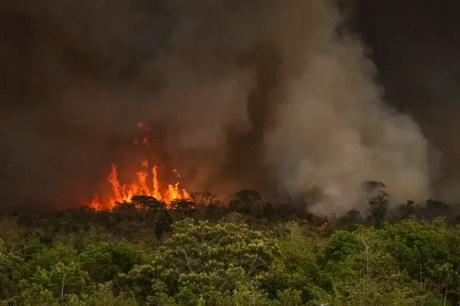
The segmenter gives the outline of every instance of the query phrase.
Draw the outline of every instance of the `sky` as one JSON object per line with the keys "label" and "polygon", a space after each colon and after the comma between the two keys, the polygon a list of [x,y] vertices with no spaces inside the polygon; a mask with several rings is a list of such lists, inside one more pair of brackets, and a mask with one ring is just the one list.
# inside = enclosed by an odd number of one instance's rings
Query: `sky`
{"label": "sky", "polygon": [[[396,201],[434,197],[456,202],[460,197],[456,187],[459,181],[460,125],[458,120],[460,91],[456,86],[460,77],[460,38],[458,34],[460,5],[453,1],[342,0],[338,1],[300,0],[234,1],[224,0],[158,1],[136,0],[61,1],[3,0],[0,6],[0,207],[15,209],[45,209],[75,207],[107,187],[107,177],[112,162],[131,170],[145,155],[155,160],[167,175],[167,169],[178,168],[189,190],[209,189],[224,196],[241,188],[255,188],[271,199],[306,197],[311,211],[326,214],[358,208],[359,196],[354,186],[367,179],[384,181]],[[149,148],[133,147],[132,140],[143,135],[137,125],[141,121],[152,128]]]}

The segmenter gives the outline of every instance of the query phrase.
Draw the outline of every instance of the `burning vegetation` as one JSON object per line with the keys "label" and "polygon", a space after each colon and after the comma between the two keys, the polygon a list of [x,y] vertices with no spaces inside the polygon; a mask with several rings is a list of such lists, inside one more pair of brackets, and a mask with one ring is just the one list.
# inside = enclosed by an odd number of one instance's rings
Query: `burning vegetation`
{"label": "burning vegetation", "polygon": [[[123,203],[132,202],[132,198],[135,196],[146,196],[155,198],[156,200],[165,202],[168,207],[172,201],[179,199],[188,199],[190,196],[186,189],[180,187],[180,181],[163,185],[160,182],[158,176],[158,166],[155,165],[151,166],[147,160],[142,160],[142,169],[136,173],[137,181],[130,184],[126,184],[120,183],[117,166],[112,163],[110,175],[108,177],[108,181],[111,185],[113,194],[108,202],[101,202],[98,194],[94,198],[89,205],[96,210],[111,209],[118,203]],[[172,172],[177,175],[177,179],[180,180],[180,175],[175,168]]]}
{"label": "burning vegetation", "polygon": [[[181,187],[180,182],[181,176],[177,169],[172,169],[171,173],[175,179],[175,182],[169,182],[165,183],[166,180],[160,180],[159,175],[158,166],[145,159],[141,161],[139,170],[135,172],[135,180],[130,183],[121,183],[117,164],[112,164],[110,173],[107,180],[111,187],[112,195],[103,195],[102,197],[98,194],[95,195],[89,206],[97,210],[111,210],[118,203],[132,203],[134,197],[139,196],[152,198],[157,201],[163,202],[167,208],[175,200],[184,200],[190,198],[189,192],[184,188]],[[148,134],[134,139],[133,144],[150,147]],[[139,122],[137,127],[145,132],[150,133],[152,129],[146,126],[144,122]]]}
{"label": "burning vegetation", "polygon": [[[424,14],[421,6],[434,12],[437,6],[425,1],[351,0],[156,0],[98,0],[64,1],[2,0],[0,10],[0,305],[35,305],[64,306],[87,305],[253,306],[310,305],[460,305],[460,189],[457,185],[460,143],[450,136],[460,128],[457,120],[460,66],[455,46],[443,38],[458,38],[457,27],[447,21],[450,14]],[[445,31],[425,28],[444,23]],[[355,20],[362,5],[364,20]]]}

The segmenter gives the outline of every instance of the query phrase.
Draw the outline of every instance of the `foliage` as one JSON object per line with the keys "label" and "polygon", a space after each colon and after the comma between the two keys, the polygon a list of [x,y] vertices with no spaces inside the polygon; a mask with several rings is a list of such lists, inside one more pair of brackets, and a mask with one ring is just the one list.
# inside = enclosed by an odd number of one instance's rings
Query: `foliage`
{"label": "foliage", "polygon": [[118,242],[120,243],[102,242],[90,245],[79,255],[79,260],[82,264],[83,269],[89,274],[92,280],[101,283],[117,281],[119,278],[120,274],[126,274],[136,265],[144,263],[146,259],[146,254],[142,249],[125,241]]}
{"label": "foliage", "polygon": [[173,222],[172,218],[167,210],[163,210],[159,215],[158,219],[155,225],[155,234],[157,239],[159,239],[166,234],[172,231],[172,226],[171,226]]}
{"label": "foliage", "polygon": [[380,192],[384,184],[371,181],[367,187],[370,218],[366,219],[359,211],[351,211],[340,218],[330,220],[281,205],[264,202],[259,194],[252,190],[243,190],[234,195],[228,206],[220,205],[211,193],[195,193],[191,199],[172,202],[170,209],[151,197],[134,197],[130,203],[120,203],[111,211],[98,211],[86,208],[53,213],[26,213],[19,215],[4,215],[0,217],[0,305],[232,305],[460,305],[460,225],[455,225],[454,216],[449,219],[434,218],[442,212],[452,212],[452,207],[435,200],[420,204],[408,202],[392,211],[386,204],[386,196]]}
{"label": "foliage", "polygon": [[251,230],[245,225],[240,226],[228,223],[212,224],[206,221],[193,222],[190,218],[174,223],[174,232],[160,247],[152,263],[138,267],[129,273],[128,277],[132,284],[134,292],[146,294],[145,299],[156,299],[161,294],[173,296],[178,300],[198,301],[202,298],[206,301],[215,301],[221,292],[229,294],[237,289],[239,283],[246,282],[246,278],[252,278],[269,268],[271,262],[277,254],[278,249],[275,241],[267,237],[260,232]]}
{"label": "foliage", "polygon": [[230,209],[236,212],[243,213],[249,213],[257,207],[258,203],[261,199],[261,195],[257,191],[250,189],[244,189],[237,192],[234,196],[235,198],[231,201],[230,201],[228,205]]}

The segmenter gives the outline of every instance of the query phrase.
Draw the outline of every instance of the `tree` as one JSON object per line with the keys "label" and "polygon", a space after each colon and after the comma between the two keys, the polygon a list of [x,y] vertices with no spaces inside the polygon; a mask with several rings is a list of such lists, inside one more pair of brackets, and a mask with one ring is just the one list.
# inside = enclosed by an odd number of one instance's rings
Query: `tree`
{"label": "tree", "polygon": [[346,228],[352,228],[359,224],[362,224],[364,220],[360,212],[356,210],[350,210],[337,221],[338,224]]}
{"label": "tree", "polygon": [[96,291],[84,296],[76,302],[71,305],[73,306],[75,303],[75,306],[97,306],[101,305],[120,306],[135,306],[139,305],[135,299],[129,294],[123,292],[118,295],[114,295],[113,291],[113,284],[110,282],[102,284],[98,284]]}
{"label": "tree", "polygon": [[184,215],[189,216],[194,212],[196,208],[196,204],[192,201],[189,199],[176,199],[172,201],[171,202],[169,208]]}
{"label": "tree", "polygon": [[15,219],[3,218],[5,219],[0,219],[0,238],[2,241],[1,247],[5,249],[5,252],[11,253],[20,257],[29,255],[30,253],[35,251],[41,247],[37,233],[20,226],[15,222]]}
{"label": "tree", "polygon": [[422,217],[429,218],[427,219],[432,219],[438,217],[449,216],[453,211],[452,207],[444,202],[431,199],[430,199],[426,201],[425,206],[421,209],[422,215]]}
{"label": "tree", "polygon": [[336,262],[344,260],[349,256],[355,253],[358,246],[358,242],[355,235],[354,236],[352,232],[339,230],[341,231],[337,231],[330,237],[324,250],[324,257],[327,262]]}
{"label": "tree", "polygon": [[155,235],[158,240],[166,234],[171,232],[172,231],[172,227],[173,221],[171,217],[171,216],[167,210],[162,210],[159,215],[157,220],[155,224]]}
{"label": "tree", "polygon": [[0,237],[0,300],[9,300],[18,294],[21,290],[18,284],[22,277],[26,276],[27,268],[25,265],[25,261],[20,257],[7,249],[7,247]]}
{"label": "tree", "polygon": [[267,272],[261,274],[258,279],[261,284],[261,288],[267,293],[269,298],[278,301],[282,305],[304,305],[313,300],[316,296],[315,292],[318,288],[326,283],[327,278],[318,266],[316,254],[317,246],[311,238],[301,234],[301,229],[297,223],[293,222],[289,222],[283,225],[285,236],[279,241],[280,256],[276,257],[272,264]]}
{"label": "tree", "polygon": [[415,305],[423,300],[424,294],[418,290],[416,283],[412,282],[407,274],[399,269],[396,259],[388,253],[385,248],[384,231],[360,226],[354,232],[337,231],[330,239],[325,250],[325,268],[330,275],[335,290],[329,293],[335,304],[354,305]]}
{"label": "tree", "polygon": [[389,196],[384,190],[385,186],[382,182],[372,181],[367,181],[362,184],[364,189],[367,193],[368,202],[370,207],[369,206],[369,211],[370,215],[376,226],[381,226],[383,223],[388,213],[389,200]]}
{"label": "tree", "polygon": [[88,245],[82,253],[78,255],[78,258],[83,270],[87,272],[92,280],[98,283],[105,283],[111,281],[116,283],[119,279],[119,275],[128,273],[135,265],[145,263],[146,255],[144,251],[138,247],[126,241],[121,241],[116,243],[104,241]]}
{"label": "tree", "polygon": [[230,201],[228,205],[233,211],[241,213],[249,213],[256,208],[258,203],[261,199],[260,193],[254,190],[250,189],[243,189],[234,194],[234,199]]}
{"label": "tree", "polygon": [[149,213],[153,212],[157,212],[165,209],[167,205],[163,202],[158,200],[154,197],[143,195],[136,195],[131,198],[131,202],[136,208],[138,212],[141,216],[143,221],[146,217]]}
{"label": "tree", "polygon": [[203,209],[211,205],[211,204],[215,204],[217,202],[215,200],[217,196],[214,194],[208,191],[204,191],[202,192],[191,192],[190,197],[191,201],[195,203],[196,203],[197,207],[201,209]]}
{"label": "tree", "polygon": [[245,225],[236,225],[227,223],[213,224],[205,221],[195,222],[189,219],[176,222],[173,226],[174,231],[170,237],[164,241],[151,264],[138,267],[127,274],[134,292],[145,292],[151,299],[165,294],[195,305],[202,299],[209,301],[215,300],[225,292],[232,293],[237,287],[238,283],[244,282],[246,278],[251,278],[268,269],[271,263],[278,253],[278,248],[276,242],[260,232],[251,230]]}
{"label": "tree", "polygon": [[460,258],[460,236],[454,231],[448,228],[444,219],[436,219],[427,224],[413,219],[405,219],[400,224],[390,225],[386,225],[384,234],[386,249],[397,260],[400,270],[407,271],[412,280],[417,282],[421,291],[429,292],[434,291],[442,295],[444,299],[450,301],[454,306],[460,302],[460,267],[458,263],[458,258]]}
{"label": "tree", "polygon": [[44,288],[42,285],[34,283],[30,284],[28,281],[22,280],[20,283],[21,290],[20,294],[19,294],[9,301],[13,301],[14,305],[28,305],[51,306],[55,306],[60,305],[59,301],[54,297],[52,292]]}
{"label": "tree", "polygon": [[158,211],[162,210],[166,208],[166,204],[163,202],[158,200],[154,197],[142,195],[136,195],[131,198],[131,203],[135,205],[138,210],[145,212],[154,211]]}
{"label": "tree", "polygon": [[59,244],[51,248],[41,249],[28,258],[24,268],[28,270],[28,274],[23,274],[23,279],[19,282],[21,288],[22,294],[16,297],[23,301],[34,298],[38,300],[48,300],[49,294],[62,305],[68,301],[74,295],[79,296],[90,291],[90,281],[88,273],[82,269],[75,249],[69,246]]}
{"label": "tree", "polygon": [[125,219],[136,219],[138,215],[138,211],[135,205],[135,204],[128,202],[117,202],[113,208],[112,207],[112,211],[120,222],[121,220]]}
{"label": "tree", "polygon": [[399,219],[404,219],[408,218],[412,216],[415,216],[417,207],[415,205],[414,201],[408,200],[405,204],[401,204],[397,207],[397,211]]}
{"label": "tree", "polygon": [[257,217],[264,219],[271,219],[275,214],[275,209],[272,203],[264,203],[262,204],[258,204],[256,213]]}
{"label": "tree", "polygon": [[82,270],[77,262],[73,261],[65,264],[63,262],[59,262],[55,265],[48,269],[39,268],[32,279],[32,283],[37,284],[50,291],[56,299],[58,299],[62,306],[67,300],[69,295],[81,295],[87,292],[89,283],[89,277],[87,273]]}

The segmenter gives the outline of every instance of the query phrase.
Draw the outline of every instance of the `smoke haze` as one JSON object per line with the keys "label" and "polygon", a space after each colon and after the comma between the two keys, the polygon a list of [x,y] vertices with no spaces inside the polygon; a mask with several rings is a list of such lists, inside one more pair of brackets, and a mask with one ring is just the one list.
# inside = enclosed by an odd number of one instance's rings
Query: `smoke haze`
{"label": "smoke haze", "polygon": [[[254,188],[270,198],[299,197],[319,188],[323,196],[309,202],[311,211],[322,214],[341,213],[353,208],[361,208],[360,183],[367,180],[384,181],[394,201],[423,200],[432,195],[431,182],[434,173],[429,145],[417,123],[409,116],[395,109],[406,110],[398,105],[390,106],[384,102],[386,88],[378,84],[379,71],[371,59],[370,51],[349,24],[348,18],[335,2],[320,0],[290,0],[148,1],[140,0],[48,1],[7,1],[0,5],[0,25],[3,41],[0,46],[0,147],[0,201],[2,207],[29,208],[74,207],[104,187],[111,162],[120,163],[120,169],[133,167],[146,155],[153,156],[162,168],[179,168],[189,190],[211,190],[223,196],[242,188]],[[152,127],[151,146],[140,153],[131,140],[139,134],[138,121]]]}

